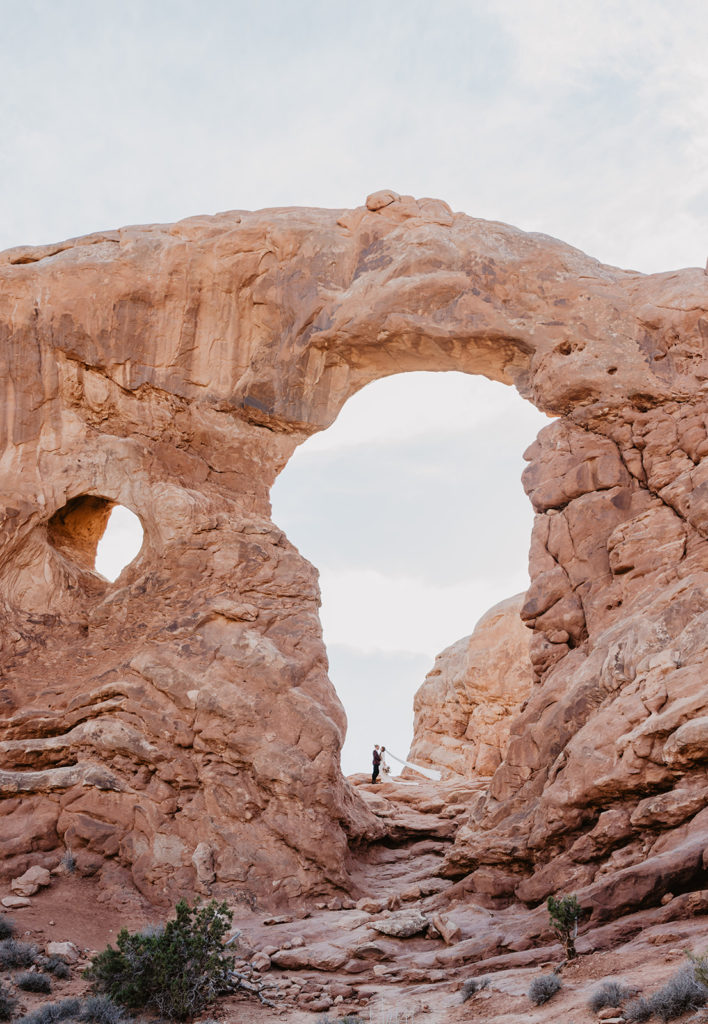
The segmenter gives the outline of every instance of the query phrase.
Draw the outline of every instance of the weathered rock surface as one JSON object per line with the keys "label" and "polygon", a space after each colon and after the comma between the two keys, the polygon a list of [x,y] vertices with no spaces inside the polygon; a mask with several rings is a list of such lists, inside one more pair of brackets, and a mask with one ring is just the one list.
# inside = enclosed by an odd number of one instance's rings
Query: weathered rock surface
{"label": "weathered rock surface", "polygon": [[45,951],[48,957],[60,959],[69,964],[76,963],[80,957],[80,951],[75,944],[69,941],[54,941],[47,943]]}
{"label": "weathered rock surface", "polygon": [[15,895],[9,895],[2,898],[0,902],[5,909],[22,909],[31,906],[32,900],[26,897]]}
{"label": "weathered rock surface", "polygon": [[[467,878],[454,883],[436,875],[449,841],[390,836],[357,849],[353,858],[357,884],[375,907],[371,912],[345,907],[351,900],[306,901],[288,914],[274,915],[236,900],[232,951],[236,969],[253,994],[260,989],[275,1009],[237,994],[218,1004],[220,1018],[270,1024],[278,1019],[301,1020],[317,1006],[336,1003],[338,1016],[364,1015],[387,1006],[412,1019],[427,1004],[439,1020],[448,1022],[477,1021],[506,1023],[529,1017],[527,987],[538,971],[560,966],[563,950],[549,927],[546,908],[529,909],[511,900],[486,909]],[[610,971],[649,994],[685,959],[683,949],[703,950],[705,943],[705,916],[708,911],[708,891],[693,890],[616,920],[601,921],[588,914],[582,919],[577,943],[582,956],[562,968],[563,990],[542,1013],[544,1024],[567,1024],[586,1015],[589,991]],[[157,909],[134,892],[132,906],[107,900],[106,883],[74,873],[55,876],[51,887],[17,922],[42,950],[58,937],[75,945],[73,952],[104,948],[125,925],[131,932],[175,915],[172,908]],[[439,783],[387,781],[385,802],[390,806],[383,825],[414,812],[429,816],[431,805],[440,806],[441,825],[448,807],[472,783],[453,778]],[[424,933],[399,938],[376,933],[372,926],[391,902],[415,911],[431,921]],[[484,992],[462,1004],[460,988],[466,980],[477,977],[489,979]],[[609,811],[600,833],[614,834],[622,823]],[[89,985],[76,970],[70,984],[77,995]],[[102,874],[129,875],[109,860]]]}
{"label": "weathered rock surface", "polygon": [[432,923],[447,945],[451,945],[459,941],[461,934],[460,926],[450,921],[445,915],[439,914],[435,914],[432,918]]}
{"label": "weathered rock surface", "polygon": [[[250,945],[279,960],[275,977],[291,1012],[328,996],[346,1002],[342,1014],[364,1006],[395,1005],[398,1012],[414,1012],[424,1000],[442,1020],[504,1021],[528,1017],[528,986],[540,969],[558,968],[563,976],[562,1008],[553,1003],[542,1019],[564,1024],[587,1011],[588,993],[608,970],[619,972],[644,992],[656,989],[667,963],[683,962],[685,947],[696,949],[704,939],[708,892],[697,890],[628,915],[620,921],[605,921],[601,915],[586,914],[581,921],[578,942],[581,958],[561,966],[564,952],[550,926],[545,906],[529,910],[517,901],[497,902],[491,910],[481,905],[467,878],[447,889],[444,915],[437,908],[443,893],[417,894],[403,917],[422,923],[425,932],[374,935],[380,918],[375,906],[386,893],[386,902],[402,903],[415,887],[414,879],[435,879],[435,863],[443,851],[430,843],[389,838],[359,851],[356,867],[361,888],[369,894],[373,912],[332,910],[320,905],[301,919],[267,925],[256,913],[245,926]],[[436,783],[388,782],[385,799],[390,806],[386,824],[411,805],[420,812],[441,797],[446,805],[461,785],[455,779]],[[459,992],[464,980],[487,978],[485,998],[462,1003]],[[403,916],[398,910],[387,917],[394,922]],[[603,831],[612,831],[612,818],[607,818]],[[278,941],[282,954],[269,943]],[[357,789],[368,784],[356,781]]]}
{"label": "weathered rock surface", "polygon": [[429,920],[425,915],[413,908],[396,912],[385,918],[372,923],[372,927],[377,931],[387,935],[399,938],[407,938],[423,932],[428,928]]}
{"label": "weathered rock surface", "polygon": [[531,635],[519,616],[526,596],[522,594],[495,605],[482,617],[471,635],[450,646],[437,656],[434,666],[414,697],[414,735],[409,758],[416,763],[440,769],[443,773],[491,777],[505,757],[511,722],[530,692],[533,679],[533,670],[529,655]]}
{"label": "weathered rock surface", "polygon": [[[316,574],[270,520],[269,487],[299,442],[332,422],[346,399],[369,381],[397,371],[456,369],[510,383],[555,418],[528,451],[525,485],[537,514],[530,552],[531,585],[522,609],[537,683],[512,725],[505,757],[446,856],[444,871],[487,900],[537,899],[568,885],[608,915],[702,887],[708,827],[701,805],[708,763],[708,692],[703,684],[708,640],[708,279],[699,268],[647,276],[606,266],[553,239],[452,213],[443,202],[388,193],[353,211],[279,210],[192,218],[177,224],[136,227],[0,254],[0,625],[1,629],[0,862],[7,879],[34,865],[53,867],[67,846],[87,872],[116,861],[154,901],[197,889],[270,902],[355,886],[348,872],[350,840],[372,841],[398,822],[398,835],[452,839],[456,821],[418,810],[384,823],[340,776],[339,757],[346,719],[327,677]],[[141,553],[112,585],[94,571],[95,543],[115,502],[135,510],[146,532]]]}
{"label": "weathered rock surface", "polygon": [[49,871],[45,868],[38,866],[33,866],[26,871],[19,877],[12,880],[11,885],[12,892],[17,896],[22,897],[29,897],[37,893],[40,888],[50,885],[51,881],[51,876]]}

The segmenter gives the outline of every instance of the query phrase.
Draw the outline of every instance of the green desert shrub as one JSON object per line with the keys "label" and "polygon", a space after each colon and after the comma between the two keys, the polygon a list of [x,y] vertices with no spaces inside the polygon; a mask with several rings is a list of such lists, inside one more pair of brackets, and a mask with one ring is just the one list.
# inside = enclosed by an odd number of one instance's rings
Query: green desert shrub
{"label": "green desert shrub", "polygon": [[44,973],[38,972],[25,971],[16,976],[15,981],[16,985],[21,989],[25,991],[47,994],[51,992],[51,980],[49,975]]}
{"label": "green desert shrub", "polygon": [[0,982],[0,1021],[9,1021],[12,1017],[18,1002],[9,994]]}
{"label": "green desert shrub", "polygon": [[160,1015],[171,1019],[184,1020],[198,1013],[213,1001],[219,992],[228,989],[234,958],[224,951],[223,940],[233,918],[225,903],[218,904],[214,901],[203,907],[191,907],[183,900],[176,906],[176,918],[159,930],[132,934],[123,928],[118,937],[116,950],[110,946],[94,958],[87,974],[96,992],[106,994],[116,1002],[132,1010],[151,1008]]}
{"label": "green desert shrub", "polygon": [[535,1005],[540,1005],[548,1001],[561,988],[562,983],[558,975],[552,973],[539,976],[533,979],[529,988],[528,997]]}
{"label": "green desert shrub", "polygon": [[4,914],[0,914],[0,940],[10,938],[14,935],[15,925],[11,919]]}
{"label": "green desert shrub", "polygon": [[547,904],[549,915],[549,922],[564,947],[567,960],[576,958],[575,940],[577,933],[578,921],[582,911],[576,897],[572,896],[548,897]]}
{"label": "green desert shrub", "polygon": [[34,962],[38,954],[37,947],[31,944],[19,941],[12,938],[7,938],[0,941],[0,968],[18,968],[31,966]]}
{"label": "green desert shrub", "polygon": [[596,1013],[607,1007],[617,1007],[636,994],[636,990],[619,981],[608,979],[601,983],[599,987],[593,991],[588,1001],[588,1006],[591,1011]]}

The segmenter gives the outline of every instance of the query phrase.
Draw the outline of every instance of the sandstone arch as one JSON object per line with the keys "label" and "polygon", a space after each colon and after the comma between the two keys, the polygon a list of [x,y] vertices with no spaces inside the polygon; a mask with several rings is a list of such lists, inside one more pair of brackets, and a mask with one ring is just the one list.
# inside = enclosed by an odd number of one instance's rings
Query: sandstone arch
{"label": "sandstone arch", "polygon": [[[708,450],[706,338],[708,287],[700,269],[648,276],[608,267],[549,237],[452,214],[444,202],[378,195],[357,211],[276,210],[192,218],[177,224],[135,227],[0,255],[0,617],[2,618],[1,868],[7,875],[71,843],[99,862],[106,857],[121,862],[153,900],[170,898],[176,890],[227,886],[262,898],[290,898],[346,884],[350,840],[376,836],[381,827],[339,777],[342,715],[327,676],[314,571],[270,522],[269,488],[296,445],[328,425],[348,396],[373,378],[408,369],[461,369],[513,384],[539,407],[557,416],[530,451],[526,484],[538,516],[531,549],[532,587],[524,611],[539,681],[478,819],[463,831],[446,868],[452,874],[498,865],[529,903],[553,885],[544,866],[552,857],[554,877],[592,884],[601,857],[621,846],[630,858],[659,840],[651,810],[645,806],[648,791],[684,793],[685,816],[675,822],[685,828],[684,862],[693,857],[703,824],[682,824],[702,803],[705,710],[701,688],[708,524],[703,457]],[[71,500],[93,494],[132,507],[146,527],[143,551],[120,586],[98,596],[49,543],[46,524]],[[623,822],[609,837],[599,811],[612,805]]]}

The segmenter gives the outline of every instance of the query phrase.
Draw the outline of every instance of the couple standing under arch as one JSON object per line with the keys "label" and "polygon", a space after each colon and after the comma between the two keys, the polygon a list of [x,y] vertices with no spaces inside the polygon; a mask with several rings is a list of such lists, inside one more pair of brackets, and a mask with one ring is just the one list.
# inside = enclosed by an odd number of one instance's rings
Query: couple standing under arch
{"label": "couple standing under arch", "polygon": [[382,771],[387,775],[390,769],[385,760],[386,747],[377,745],[374,746],[372,757],[372,776],[371,781],[374,785],[378,780],[379,772]]}

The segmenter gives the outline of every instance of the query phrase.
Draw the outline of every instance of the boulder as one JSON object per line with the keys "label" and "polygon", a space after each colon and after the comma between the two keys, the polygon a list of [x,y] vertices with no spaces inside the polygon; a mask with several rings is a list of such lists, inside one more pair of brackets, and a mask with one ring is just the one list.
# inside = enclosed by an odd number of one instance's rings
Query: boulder
{"label": "boulder", "polygon": [[257,953],[251,958],[250,963],[254,970],[261,972],[269,970],[271,966],[271,957],[264,952]]}
{"label": "boulder", "polygon": [[431,923],[439,933],[447,945],[451,945],[459,941],[461,937],[461,927],[440,912],[432,916]]}
{"label": "boulder", "polygon": [[12,880],[10,884],[13,893],[18,896],[23,897],[29,897],[35,894],[41,887],[45,887],[51,885],[51,875],[49,870],[38,866],[34,866],[25,871],[23,875]]}
{"label": "boulder", "polygon": [[424,932],[430,923],[428,917],[416,909],[407,909],[393,913],[387,917],[371,923],[371,927],[377,931],[387,935],[399,938],[407,938]]}
{"label": "boulder", "polygon": [[56,958],[62,960],[68,964],[74,964],[79,960],[81,955],[80,951],[76,945],[69,941],[51,941],[46,944],[45,951],[48,957]]}
{"label": "boulder", "polygon": [[359,899],[356,905],[356,909],[371,914],[379,913],[385,908],[387,900],[373,897],[364,897]]}
{"label": "boulder", "polygon": [[331,944],[324,941],[310,946],[278,951],[271,956],[271,962],[281,969],[302,969],[309,968],[325,971],[336,971],[345,964],[347,957],[346,952]]}

